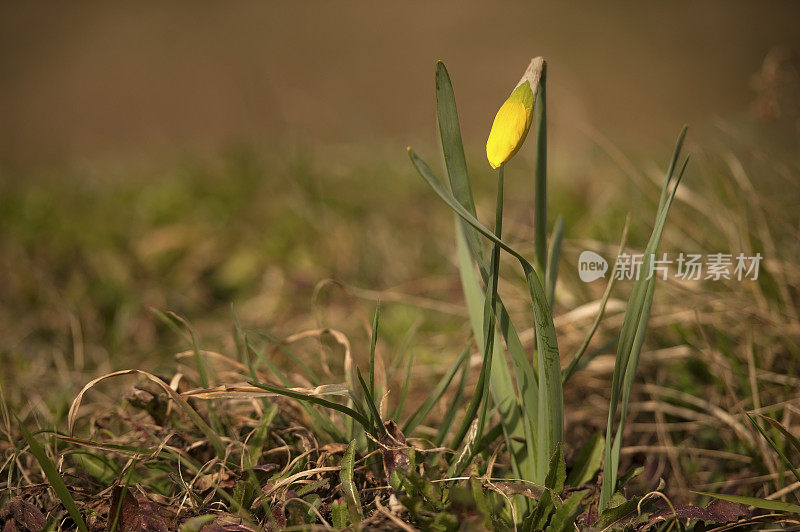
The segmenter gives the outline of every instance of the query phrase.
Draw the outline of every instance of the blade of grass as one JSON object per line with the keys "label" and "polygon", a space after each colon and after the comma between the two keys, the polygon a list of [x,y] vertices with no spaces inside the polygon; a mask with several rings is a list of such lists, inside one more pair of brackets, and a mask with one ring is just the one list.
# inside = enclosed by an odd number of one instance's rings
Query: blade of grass
{"label": "blade of grass", "polygon": [[484,434],[480,441],[476,442],[474,449],[473,454],[477,455],[484,451],[498,438],[503,434],[503,428],[501,423],[497,423]]}
{"label": "blade of grass", "polygon": [[[151,307],[149,311],[161,320],[161,321],[187,340],[192,346],[201,385],[207,389],[210,385],[206,365],[201,355],[197,338],[195,333],[186,320],[185,320],[175,313],[170,311],[166,313]],[[179,326],[175,322],[180,323],[187,331],[188,335],[184,334]]]}
{"label": "blade of grass", "polygon": [[135,523],[136,519],[131,516],[127,516],[123,509],[126,499],[130,496],[133,505],[138,511],[138,506],[134,497],[129,491],[129,486],[131,479],[133,467],[124,474],[124,478],[121,484],[114,487],[111,500],[110,511],[113,518],[108,527],[109,532],[116,532],[118,526],[121,524],[121,530],[124,532],[133,527],[127,526],[126,518]]}
{"label": "blade of grass", "polygon": [[455,395],[453,397],[451,403],[453,407],[446,409],[444,416],[440,423],[434,442],[435,446],[439,447],[443,444],[456,416],[458,409],[455,405],[460,405],[464,394],[469,367],[469,364],[462,365],[461,374]]}
{"label": "blade of grass", "polygon": [[378,299],[376,306],[376,308],[372,324],[370,347],[369,374],[369,391],[371,396],[375,397],[375,351],[377,342],[380,311],[380,302]]}
{"label": "blade of grass", "polygon": [[44,448],[22,422],[15,416],[21,433],[22,433],[32,453],[42,469],[48,481],[61,502],[80,531],[84,532],[88,532],[87,526],[72,496],[60,475],[55,465],[47,455]]}
{"label": "blade of grass", "polygon": [[400,396],[396,407],[394,413],[393,419],[399,419],[402,413],[403,408],[408,391],[411,377],[411,373],[413,364],[415,358],[414,353],[411,353],[407,365],[406,374],[403,385],[401,389]]}
{"label": "blade of grass", "polygon": [[476,477],[472,476],[469,479],[469,484],[475,505],[483,519],[482,525],[484,530],[494,530],[492,523],[492,510],[487,499],[482,483]]}
{"label": "blade of grass", "polygon": [[[289,357],[308,377],[310,382],[316,386],[322,384],[322,380],[320,378],[302,359],[302,358],[279,339],[264,331],[254,331],[253,334],[263,339],[276,346],[281,352]],[[270,364],[270,368],[274,368],[275,366]],[[264,356],[264,360],[266,360],[266,356]]]}
{"label": "blade of grass", "polygon": [[56,433],[51,433],[54,437],[71,444],[94,449],[99,449],[124,455],[129,457],[146,456],[153,458],[161,458],[176,462],[194,472],[199,472],[202,466],[184,454],[180,454],[176,449],[166,446],[161,450],[143,447],[128,446],[82,439],[63,435]]}
{"label": "blade of grass", "polygon": [[[639,277],[633,288],[629,302],[629,306],[634,312],[628,313],[627,311],[620,336],[620,346],[622,355],[619,374],[614,376],[614,382],[618,384],[629,375],[626,371],[630,360],[638,355],[637,351],[633,348],[640,337],[641,328],[646,322],[645,310],[649,313],[650,304],[652,300],[652,292],[655,282],[655,277],[649,278]],[[657,249],[669,205],[677,189],[677,182],[668,198],[668,204],[662,200],[651,237],[644,254],[643,270],[648,270]],[[669,186],[672,174],[668,174],[663,190],[666,191]],[[683,176],[682,170],[678,180]]]}
{"label": "blade of grass", "polygon": [[64,455],[70,455],[77,464],[91,475],[99,482],[104,485],[108,485],[119,475],[120,471],[116,463],[104,456],[80,450],[73,450],[69,451],[65,451]]}
{"label": "blade of grass", "polygon": [[555,493],[559,493],[563,490],[566,477],[566,467],[562,448],[561,444],[557,444],[555,453],[550,458],[547,474],[545,478],[545,486],[550,489]]}
{"label": "blade of grass", "polygon": [[208,514],[189,519],[182,524],[178,532],[200,532],[202,528],[206,525],[212,522],[217,519],[217,514]]}
{"label": "blade of grass", "polygon": [[[342,441],[345,437],[334,424],[331,419],[323,415],[306,403],[300,403],[309,415],[312,425],[317,432],[324,432],[328,434],[336,441]],[[285,388],[290,388],[292,384],[279,368],[272,363],[261,350],[257,348],[249,338],[245,337],[246,344],[251,352],[266,366],[269,371],[279,379]],[[250,374],[253,381],[260,381],[251,360],[248,356],[248,365],[250,368]]]}
{"label": "blade of grass", "polygon": [[553,231],[547,255],[548,261],[546,269],[546,277],[545,288],[548,300],[550,302],[551,312],[553,308],[555,292],[558,274],[558,264],[560,259],[564,230],[564,218],[560,215],[556,221]]}
{"label": "blade of grass", "polygon": [[[211,373],[201,352],[198,336],[189,322],[174,312],[170,311],[163,313],[155,309],[150,308],[152,312],[165,322],[172,321],[180,323],[187,330],[194,357],[201,385],[205,388],[209,388],[213,384],[213,380],[209,376]],[[225,431],[224,423],[219,419],[217,405],[209,409],[208,414],[209,424],[217,434],[223,434]]]}
{"label": "blade of grass", "polygon": [[[495,329],[494,312],[496,306],[500,264],[500,248],[494,243],[492,249],[489,286],[487,289],[486,304],[490,312],[485,312],[484,327],[484,334],[487,339],[484,355],[490,357],[487,362],[489,371],[483,393],[475,440],[479,442],[482,436],[488,409],[493,354],[494,348]],[[499,239],[502,235],[502,228],[504,193],[504,165],[501,165],[498,171],[496,206],[495,215],[495,233]]]}
{"label": "blade of grass", "polygon": [[[571,376],[577,371],[579,364],[602,320],[608,300],[610,296],[617,279],[614,273],[616,270],[616,261],[615,267],[606,286],[597,315],[588,333],[583,342],[572,358],[567,368],[563,374],[563,383],[566,383]],[[621,254],[627,240],[630,219],[630,215],[628,215],[623,229],[619,247],[617,253],[618,258]]]}
{"label": "blade of grass", "polygon": [[570,532],[575,530],[575,520],[580,512],[581,508],[581,502],[590,491],[586,490],[575,493],[571,496],[564,503],[554,514],[548,527],[548,532]]}
{"label": "blade of grass", "polygon": [[[494,334],[495,328],[493,311],[499,277],[499,247],[495,244],[492,250],[490,284],[484,297],[483,330],[483,336],[486,340],[483,346],[483,358],[478,385],[469,404],[464,418],[451,444],[451,448],[456,449],[460,446],[474,419],[478,416],[476,439],[480,439],[485,417],[490,375],[494,348]],[[502,226],[503,168],[502,165],[498,172],[498,190],[496,210],[496,229],[501,232]]]}
{"label": "blade of grass", "polygon": [[[626,359],[625,370],[623,375],[620,423],[612,446],[613,456],[612,464],[616,471],[619,455],[624,424],[627,416],[627,411],[639,356],[643,345],[653,299],[656,279],[654,275],[644,286],[646,290],[641,300],[640,312],[635,313],[637,320],[631,344],[629,344],[629,355]],[[642,265],[647,272],[652,265],[660,238],[663,231],[666,214],[673,199],[679,183],[683,175],[686,165],[685,163],[663,208],[663,212],[656,225],[655,230],[657,237],[646,251],[645,258]]]}
{"label": "blade of grass", "polygon": [[748,419],[770,446],[779,456],[784,464],[792,473],[799,482],[800,480],[800,473],[793,465],[786,455],[769,436],[761,425],[756,422],[752,414],[746,413]]}
{"label": "blade of grass", "polygon": [[332,503],[331,510],[331,519],[334,528],[338,530],[345,529],[347,525],[347,505],[345,501],[336,500]]}
{"label": "blade of grass", "polygon": [[[470,430],[470,435],[464,449],[451,465],[448,471],[448,476],[459,476],[466,467],[470,464],[475,453],[476,446],[481,442],[488,411],[489,393],[494,348],[495,324],[493,312],[496,305],[499,276],[499,264],[500,248],[494,243],[492,250],[490,273],[490,280],[485,297],[483,323],[483,335],[486,340],[483,352],[483,359],[479,387],[475,392],[460,429],[465,434]],[[504,174],[504,168],[501,164],[498,173],[498,180],[495,223],[497,237],[502,234]],[[473,406],[478,408],[477,417],[473,426]],[[474,425],[474,434],[471,431]],[[470,425],[466,426],[467,421]]]}
{"label": "blade of grass", "polygon": [[788,442],[800,453],[800,440],[795,436],[782,424],[773,418],[759,413],[759,416],[770,424],[779,431],[786,437]]}
{"label": "blade of grass", "polygon": [[189,323],[189,322],[174,312],[167,312],[168,316],[182,324],[188,332],[191,340],[192,349],[194,353],[201,384],[207,388],[212,385],[212,381],[209,376],[210,372],[202,355],[200,350],[199,341],[196,333]]}
{"label": "blade of grass", "polygon": [[470,354],[469,347],[465,347],[454,363],[442,377],[428,397],[412,415],[408,419],[404,424],[401,431],[406,435],[410,435],[419,424],[425,419],[432,409],[440,399],[450,384],[455,375],[463,366],[468,359]]}
{"label": "blade of grass", "polygon": [[602,461],[605,443],[602,433],[597,432],[590,439],[580,450],[574,465],[567,478],[566,482],[568,486],[575,487],[579,487],[590,481],[600,469]]}
{"label": "blade of grass", "polygon": [[547,530],[547,524],[551,515],[556,509],[556,498],[551,489],[545,489],[540,496],[532,513],[527,517],[525,531],[543,530]]}
{"label": "blade of grass", "polygon": [[746,496],[742,496],[722,494],[717,494],[708,492],[692,491],[694,493],[732,502],[763,509],[778,511],[796,514],[800,514],[800,505],[797,505],[785,502]]}
{"label": "blade of grass", "polygon": [[248,467],[253,467],[257,465],[259,458],[262,454],[264,445],[268,440],[270,426],[276,415],[278,410],[276,404],[270,404],[262,415],[256,430],[247,445],[249,461],[250,463]]}
{"label": "blade of grass", "polygon": [[[485,329],[487,339],[486,348],[483,354],[483,361],[478,379],[478,383],[466,411],[458,430],[452,439],[450,445],[450,449],[458,449],[460,446],[477,416],[484,396],[484,391],[488,385],[492,354],[493,327],[487,326]],[[488,323],[493,320],[493,314],[490,305],[486,303],[485,308],[485,317],[484,322]]]}
{"label": "blade of grass", "polygon": [[241,325],[233,303],[230,304],[230,311],[234,328],[233,333],[239,359],[239,362],[244,364],[248,359],[246,341],[246,334]]}
{"label": "blade of grass", "polygon": [[547,263],[547,245],[546,241],[547,235],[547,129],[546,110],[546,81],[547,63],[542,60],[538,87],[531,87],[534,91],[534,111],[536,131],[536,158],[534,178],[534,264],[541,277],[541,282],[545,279]]}
{"label": "blade of grass", "polygon": [[359,382],[365,395],[366,402],[373,420],[377,429],[382,435],[386,435],[387,433],[373,396],[364,380],[359,368],[356,368],[357,376]]}
{"label": "blade of grass", "polygon": [[[500,342],[495,342],[490,385],[493,401],[497,404],[511,457],[512,468],[517,476],[531,479],[533,474],[532,463],[535,454],[531,448],[535,443],[534,438],[526,433],[532,431],[531,423],[523,416],[527,410],[522,410]],[[456,223],[456,240],[462,286],[476,343],[482,347],[485,343],[483,332],[483,293],[462,231]],[[509,318],[498,296],[499,325],[504,334],[515,372],[520,394],[528,408],[536,408],[538,397],[535,378],[530,364],[512,323],[507,319],[503,321],[503,316]],[[530,457],[528,467],[525,466],[526,457]]]}
{"label": "blade of grass", "polygon": [[354,482],[354,472],[355,454],[357,442],[353,439],[348,446],[342,458],[340,475],[340,479],[345,498],[350,515],[351,522],[356,525],[360,523],[363,516],[363,512],[357,488]]}
{"label": "blade of grass", "polygon": [[315,404],[326,408],[340,412],[352,418],[374,436],[378,437],[374,432],[371,421],[358,412],[350,408],[340,404],[317,397],[297,392],[284,388],[256,381],[250,381],[251,385],[306,403]]}
{"label": "blade of grass", "polygon": [[545,475],[547,461],[554,451],[559,442],[563,441],[564,419],[561,369],[556,335],[548,302],[536,271],[528,264],[525,268],[525,274],[529,289],[531,301],[534,307],[534,317],[539,388],[536,449],[537,455],[535,463],[536,469],[535,481],[540,481]]}
{"label": "blade of grass", "polygon": [[[445,164],[452,192],[459,204],[463,205],[467,212],[475,216],[476,211],[467,168],[454,93],[450,76],[443,62],[438,61],[436,67],[436,89],[437,117]],[[489,266],[483,245],[475,231],[462,221],[460,225],[468,242],[470,251],[479,264],[485,269]]]}
{"label": "blade of grass", "polygon": [[391,363],[389,371],[387,375],[387,380],[391,379],[394,374],[400,367],[406,355],[409,351],[409,348],[422,323],[422,319],[420,316],[408,330],[401,341],[396,354]]}
{"label": "blade of grass", "polygon": [[496,243],[504,250],[519,260],[527,262],[523,257],[506,243],[496,237],[492,231],[487,228],[477,220],[475,216],[468,212],[453,196],[443,185],[429,166],[412,148],[408,148],[408,153],[413,165],[420,175],[446,204],[465,221],[482,235],[491,241]]}
{"label": "blade of grass", "polygon": [[[648,278],[640,274],[634,284],[623,321],[612,380],[612,387],[607,424],[605,463],[600,502],[600,508],[604,508],[615,491],[622,435],[627,415],[627,410],[639,355],[643,344],[653,298],[655,285],[655,275]],[[648,273],[662,236],[666,217],[688,162],[687,158],[673,183],[673,177],[686,132],[685,126],[678,138],[662,190],[655,222],[646,250],[641,268]],[[618,408],[620,412],[620,420],[614,433],[614,423]]]}

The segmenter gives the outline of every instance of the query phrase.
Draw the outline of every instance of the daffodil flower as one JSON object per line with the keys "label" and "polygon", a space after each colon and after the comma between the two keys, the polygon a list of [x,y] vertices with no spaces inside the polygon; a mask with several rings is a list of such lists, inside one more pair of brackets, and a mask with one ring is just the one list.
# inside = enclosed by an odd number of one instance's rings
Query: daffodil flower
{"label": "daffodil flower", "polygon": [[498,168],[517,153],[525,140],[533,119],[533,110],[540,79],[544,66],[544,60],[540,57],[533,59],[522,78],[509,97],[502,105],[496,115],[486,144],[487,158],[492,168]]}

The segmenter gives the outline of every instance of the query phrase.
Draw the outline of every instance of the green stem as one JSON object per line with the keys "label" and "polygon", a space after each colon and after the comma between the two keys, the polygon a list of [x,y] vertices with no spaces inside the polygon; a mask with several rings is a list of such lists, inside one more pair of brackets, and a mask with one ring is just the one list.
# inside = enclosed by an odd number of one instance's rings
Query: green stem
{"label": "green stem", "polygon": [[[496,240],[493,245],[490,267],[490,281],[486,288],[486,294],[484,308],[484,339],[482,364],[477,386],[458,431],[450,444],[451,449],[456,449],[460,447],[473,421],[478,416],[476,436],[468,445],[473,445],[480,440],[487,413],[488,393],[494,343],[495,320],[494,309],[497,297],[497,288],[499,277],[500,236],[491,232]],[[496,231],[500,232],[502,228],[502,203],[504,182],[502,165],[498,173],[498,190],[496,214]],[[448,475],[456,474],[458,463],[454,461]],[[465,465],[469,460],[461,462]]]}
{"label": "green stem", "polygon": [[[488,408],[489,383],[491,374],[491,359],[494,347],[494,341],[495,315],[493,311],[489,323],[485,327],[485,337],[487,341],[486,349],[489,366],[487,373],[487,384],[483,391],[483,398],[476,435],[475,442],[480,441],[482,435]],[[487,288],[487,296],[490,307],[494,312],[496,306],[499,277],[499,269],[500,247],[495,243],[492,248],[491,265],[491,286]],[[501,165],[498,172],[498,177],[496,207],[495,233],[498,238],[502,238],[503,197],[504,193],[504,165]]]}
{"label": "green stem", "polygon": [[547,137],[546,110],[546,63],[544,63],[542,69],[535,105],[536,135],[536,157],[534,181],[534,262],[537,271],[543,280],[546,278],[547,252],[546,234],[547,224]]}

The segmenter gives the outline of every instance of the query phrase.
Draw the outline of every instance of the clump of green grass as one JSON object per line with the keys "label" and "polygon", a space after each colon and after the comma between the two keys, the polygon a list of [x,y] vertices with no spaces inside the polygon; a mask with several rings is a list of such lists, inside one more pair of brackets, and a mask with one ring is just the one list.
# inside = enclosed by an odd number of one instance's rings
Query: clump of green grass
{"label": "clump of green grass", "polygon": [[[547,277],[546,210],[546,62],[539,58],[533,60],[522,80],[498,114],[487,147],[490,161],[498,170],[498,195],[494,233],[477,221],[464,155],[450,76],[441,62],[437,69],[437,97],[443,153],[447,166],[451,192],[444,188],[429,166],[410,149],[411,159],[420,174],[462,221],[457,225],[458,242],[469,251],[460,254],[462,275],[473,320],[473,331],[483,349],[483,362],[477,392],[452,446],[460,446],[468,426],[481,409],[476,422],[475,439],[480,439],[488,410],[489,390],[500,415],[515,473],[523,479],[544,487],[548,470],[547,463],[563,442],[564,426],[561,362],[551,310],[557,275]],[[655,282],[655,277],[636,280],[619,342],[610,406],[602,493],[597,503],[601,518],[615,492],[621,437],[637,363],[647,325]],[[533,216],[537,223],[534,238],[534,266],[501,239],[504,164],[518,150],[528,131],[517,129],[524,120],[529,128],[534,116],[536,124],[537,161],[534,178],[536,199]],[[519,260],[527,283],[533,308],[536,350],[532,364],[497,293],[500,249]],[[644,269],[653,261],[670,206],[687,163],[676,173],[678,159],[685,134],[685,129],[679,138],[661,194],[655,226],[645,254]],[[520,524],[529,522],[534,512],[553,513],[524,501],[517,509]],[[515,372],[513,380],[509,373],[504,351],[493,341],[497,325],[504,337]],[[556,272],[561,234],[553,236],[551,271]],[[479,234],[493,242],[490,263],[479,239]],[[493,152],[493,135],[501,135],[501,148],[508,147],[499,154]],[[478,266],[485,288],[478,287],[473,273]],[[517,116],[504,116],[504,110],[510,105]],[[619,404],[621,413],[620,423],[614,424]],[[525,88],[530,96],[516,96]],[[584,353],[580,352],[575,357],[576,364]],[[523,105],[514,99],[527,98]]]}
{"label": "clump of green grass", "polygon": [[[655,279],[637,281],[610,328],[600,319],[611,302],[612,282],[608,283],[586,333],[559,334],[552,312],[565,308],[556,300],[559,262],[566,223],[557,221],[547,243],[545,74],[543,61],[531,89],[530,121],[536,146],[533,260],[503,234],[504,162],[499,165],[494,230],[478,222],[450,78],[442,63],[436,69],[437,107],[448,188],[416,153],[409,152],[415,168],[455,214],[457,258],[472,333],[467,346],[448,340],[440,380],[431,386],[417,384],[420,354],[401,345],[394,359],[386,361],[386,303],[363,321],[364,337],[357,339],[328,324],[280,339],[262,327],[243,326],[236,312],[232,318],[234,334],[229,350],[208,350],[186,318],[153,310],[153,320],[173,332],[187,350],[177,355],[178,369],[110,371],[88,383],[55,419],[66,421],[66,427],[32,431],[12,420],[3,394],[5,489],[0,517],[12,529],[148,530],[405,529],[452,530],[467,528],[502,530],[648,529],[718,526],[758,527],[770,522],[792,524],[800,507],[786,498],[796,492],[796,461],[800,448],[792,428],[792,372],[778,355],[793,348],[779,325],[795,323],[792,288],[786,287],[794,272],[784,263],[771,269],[765,283],[754,286],[765,307],[734,309],[777,326],[768,334],[750,335],[744,364],[737,346],[725,345],[731,337],[708,337],[710,326],[724,331],[724,322],[704,321],[696,332],[688,320],[666,320],[654,311],[662,347],[681,344],[712,353],[715,363],[678,359],[694,366],[674,373],[676,378],[714,380],[712,369],[723,368],[708,397],[690,393],[694,380],[677,390],[660,383],[633,386],[654,298]],[[671,496],[681,494],[646,466],[625,468],[625,451],[656,452],[656,444],[624,447],[631,433],[630,419],[648,394],[656,398],[653,428],[633,427],[650,442],[665,442],[674,437],[701,438],[701,426],[734,435],[716,457],[748,461],[748,474],[774,488],[713,496],[721,500],[703,507],[674,504]],[[669,206],[680,193],[682,133],[654,207],[657,218],[644,254],[651,261],[661,238]],[[595,416],[576,396],[603,393],[606,381],[596,377],[605,350],[589,349],[595,334],[606,335],[620,326],[609,384],[602,412]],[[532,327],[519,326],[520,297],[499,280],[503,254],[518,262]],[[677,445],[666,445],[676,484],[695,464],[675,456]],[[587,411],[588,437],[575,438],[568,419]],[[706,496],[725,471],[719,466],[703,485],[683,485]],[[118,380],[133,375],[141,379],[120,405]],[[680,310],[690,296],[683,287],[662,287],[681,302],[670,308]],[[725,413],[716,386],[738,405],[738,414]],[[770,239],[769,223],[759,220],[757,247]],[[755,351],[771,348],[773,365],[756,359]],[[751,409],[738,404],[737,391],[745,390]],[[640,360],[657,374],[665,363]],[[703,200],[689,196],[688,204],[703,210]],[[478,376],[471,355],[475,347],[480,354]],[[403,344],[413,344],[416,327],[411,327]],[[678,219],[680,228],[694,229],[690,219]],[[749,512],[747,505],[774,513]]]}

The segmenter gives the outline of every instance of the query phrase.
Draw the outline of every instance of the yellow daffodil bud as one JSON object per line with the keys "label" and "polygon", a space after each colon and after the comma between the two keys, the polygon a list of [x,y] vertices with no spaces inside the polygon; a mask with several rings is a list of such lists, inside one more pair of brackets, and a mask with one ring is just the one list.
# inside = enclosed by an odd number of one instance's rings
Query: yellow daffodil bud
{"label": "yellow daffodil bud", "polygon": [[491,166],[496,169],[515,155],[522,145],[531,126],[535,99],[544,64],[543,58],[539,57],[532,60],[524,75],[509,97],[500,108],[495,117],[486,145],[487,158]]}

